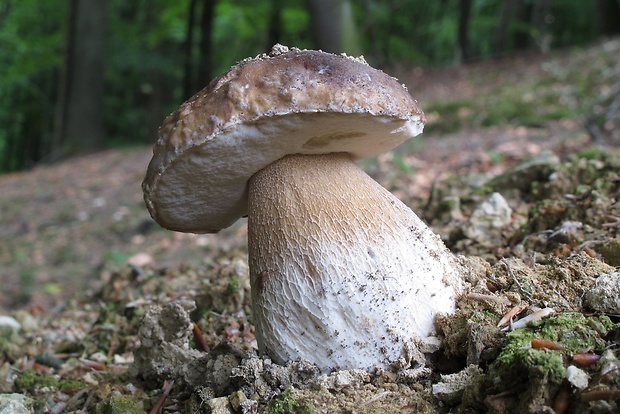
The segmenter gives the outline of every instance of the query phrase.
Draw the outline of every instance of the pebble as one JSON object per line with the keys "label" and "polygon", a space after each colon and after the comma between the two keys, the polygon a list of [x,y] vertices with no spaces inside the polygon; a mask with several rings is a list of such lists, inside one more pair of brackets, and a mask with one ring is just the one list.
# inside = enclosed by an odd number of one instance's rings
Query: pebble
{"label": "pebble", "polygon": [[13,394],[4,394],[0,395],[0,414],[30,414],[31,412],[30,407],[32,407],[34,401],[30,398],[20,394],[11,393]]}
{"label": "pebble", "polygon": [[477,242],[486,247],[496,246],[501,244],[502,230],[512,221],[512,210],[503,196],[499,192],[494,192],[479,204],[473,211],[469,219],[465,224],[463,231],[467,237]]}
{"label": "pebble", "polygon": [[10,316],[4,315],[0,315],[0,329],[4,329],[13,330],[17,332],[21,331],[21,324],[14,318]]}
{"label": "pebble", "polygon": [[206,412],[210,414],[234,414],[232,407],[229,402],[228,397],[219,397],[210,399],[206,403]]}
{"label": "pebble", "polygon": [[614,314],[620,314],[620,272],[614,272],[607,274],[601,274],[596,280],[595,284],[586,294],[586,305],[591,308],[601,313]]}
{"label": "pebble", "polygon": [[464,391],[467,386],[472,383],[476,377],[482,374],[482,370],[477,365],[470,365],[459,372],[453,374],[441,375],[439,382],[432,385],[432,394],[440,400],[450,405],[458,403],[461,399]]}
{"label": "pebble", "polygon": [[584,390],[588,387],[589,377],[587,373],[581,369],[571,364],[566,370],[566,378],[572,385],[580,390]]}

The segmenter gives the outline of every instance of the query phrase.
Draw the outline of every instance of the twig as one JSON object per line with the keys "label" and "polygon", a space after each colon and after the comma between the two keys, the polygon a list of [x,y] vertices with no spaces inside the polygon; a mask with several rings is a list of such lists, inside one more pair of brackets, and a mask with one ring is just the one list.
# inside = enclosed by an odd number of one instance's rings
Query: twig
{"label": "twig", "polygon": [[528,306],[527,304],[522,304],[513,307],[505,314],[499,322],[498,321],[497,327],[501,327],[511,322],[513,318],[525,310]]}
{"label": "twig", "polygon": [[504,265],[506,268],[508,273],[512,278],[515,283],[524,296],[528,299],[530,303],[534,301],[533,300],[529,292],[527,292],[517,279],[510,266],[506,259],[504,258],[505,259],[501,259],[501,261]]}
{"label": "twig", "polygon": [[385,391],[373,396],[366,400],[361,402],[360,406],[366,406],[383,398],[392,393],[389,391]]}
{"label": "twig", "polygon": [[194,338],[199,349],[203,352],[210,352],[209,347],[200,329],[197,324],[194,321],[193,326],[193,332]]}
{"label": "twig", "polygon": [[615,216],[611,215],[607,215],[607,219],[612,221],[603,223],[601,226],[607,228],[620,228],[620,217]]}
{"label": "twig", "polygon": [[501,297],[499,297],[492,295],[472,292],[467,295],[468,298],[479,301],[485,301],[494,302],[507,305],[510,305],[511,303],[508,299]]}
{"label": "twig", "polygon": [[164,382],[163,392],[162,393],[150,412],[150,414],[158,414],[163,405],[167,397],[170,393],[174,384],[174,380],[169,379]]}

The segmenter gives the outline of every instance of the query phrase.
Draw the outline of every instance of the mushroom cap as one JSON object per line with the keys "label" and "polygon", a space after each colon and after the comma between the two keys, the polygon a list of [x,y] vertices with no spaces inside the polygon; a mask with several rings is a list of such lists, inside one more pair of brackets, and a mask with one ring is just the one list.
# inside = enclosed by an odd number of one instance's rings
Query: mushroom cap
{"label": "mushroom cap", "polygon": [[318,154],[345,152],[357,160],[375,156],[422,132],[425,121],[423,113],[404,85],[383,72],[369,66],[364,59],[276,45],[269,54],[241,61],[183,104],[179,109],[167,117],[158,132],[158,137],[143,185],[144,199],[151,216],[163,227],[177,231],[199,233],[214,233],[233,224],[237,219],[247,214],[248,180],[256,172],[288,154]]}

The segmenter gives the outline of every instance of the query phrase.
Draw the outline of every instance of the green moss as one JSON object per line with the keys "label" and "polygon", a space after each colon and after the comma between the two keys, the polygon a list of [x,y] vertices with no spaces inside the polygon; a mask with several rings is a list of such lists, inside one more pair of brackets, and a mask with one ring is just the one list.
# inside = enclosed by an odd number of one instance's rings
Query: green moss
{"label": "green moss", "polygon": [[600,147],[593,146],[581,151],[577,154],[578,159],[579,158],[584,158],[590,160],[596,159],[599,160],[604,159],[604,158],[606,154],[606,150],[601,147]]}
{"label": "green moss", "polygon": [[133,400],[129,398],[120,396],[112,396],[105,402],[97,404],[96,409],[96,414],[145,414],[145,411],[141,408],[140,404]]}
{"label": "green moss", "polygon": [[601,250],[601,254],[605,262],[610,265],[616,267],[620,267],[620,238],[615,238],[608,242],[603,246]]}
{"label": "green moss", "polygon": [[304,401],[300,401],[296,396],[293,388],[290,388],[284,392],[270,403],[266,414],[309,414],[314,412],[314,408],[308,403]]}
{"label": "green moss", "polygon": [[[558,384],[564,376],[565,368],[565,361],[569,361],[573,354],[589,349],[601,352],[605,346],[605,342],[602,338],[615,326],[607,316],[587,317],[580,313],[563,313],[529,324],[524,328],[516,330],[507,334],[507,344],[495,361],[492,368],[497,375],[507,379],[511,383],[517,383],[526,379],[530,380],[534,377],[546,377]],[[535,349],[531,347],[531,339],[542,339],[551,341],[560,346],[561,350]]]}
{"label": "green moss", "polygon": [[35,388],[50,387],[54,387],[58,386],[58,379],[52,376],[48,375],[41,375],[37,374],[34,370],[30,369],[26,369],[16,378],[14,384],[17,390],[18,391],[22,392],[35,389]]}
{"label": "green moss", "polygon": [[229,280],[228,287],[230,293],[234,293],[240,290],[240,283],[239,279],[235,277],[231,277]]}
{"label": "green moss", "polygon": [[76,390],[80,389],[86,386],[84,382],[78,380],[68,379],[69,380],[61,380],[58,387],[61,391]]}
{"label": "green moss", "polygon": [[493,321],[497,320],[498,315],[490,311],[474,311],[469,318],[469,322],[484,324],[493,326]]}

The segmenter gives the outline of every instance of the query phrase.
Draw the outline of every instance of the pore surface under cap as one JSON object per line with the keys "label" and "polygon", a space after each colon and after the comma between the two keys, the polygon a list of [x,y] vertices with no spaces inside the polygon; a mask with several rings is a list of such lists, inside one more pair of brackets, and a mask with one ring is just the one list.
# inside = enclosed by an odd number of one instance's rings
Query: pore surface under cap
{"label": "pore surface under cap", "polygon": [[363,60],[316,51],[307,51],[277,46],[270,54],[242,61],[182,105],[178,110],[167,117],[159,131],[159,135],[143,186],[145,201],[152,216],[162,226],[173,230],[198,233],[216,232],[232,224],[247,212],[247,181],[258,170],[289,154],[321,154],[335,152],[347,152],[357,159],[370,157],[390,149],[423,130],[424,115],[404,86],[388,75],[367,65]]}

